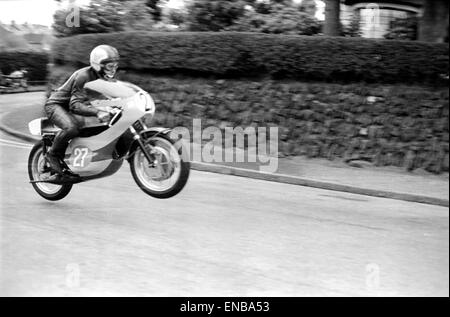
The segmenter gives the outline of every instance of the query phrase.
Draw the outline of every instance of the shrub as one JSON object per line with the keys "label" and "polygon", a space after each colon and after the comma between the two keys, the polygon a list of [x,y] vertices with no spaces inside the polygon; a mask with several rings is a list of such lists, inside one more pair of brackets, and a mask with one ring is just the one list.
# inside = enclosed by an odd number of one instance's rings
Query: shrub
{"label": "shrub", "polygon": [[49,56],[46,52],[32,51],[5,51],[0,53],[0,68],[2,73],[7,75],[16,70],[19,70],[23,68],[27,70],[28,72],[27,76],[29,81],[42,81],[46,80],[47,76],[47,65],[49,61]]}
{"label": "shrub", "polygon": [[122,57],[121,67],[132,70],[220,77],[236,77],[269,76],[276,79],[318,80],[319,81],[400,83],[443,83],[442,74],[448,74],[448,46],[444,44],[418,42],[317,36],[319,37],[229,32],[121,32],[106,34],[90,34],[58,39],[54,45],[55,62],[61,64],[70,64],[78,67],[88,64],[89,52],[98,44],[109,44],[117,47]]}

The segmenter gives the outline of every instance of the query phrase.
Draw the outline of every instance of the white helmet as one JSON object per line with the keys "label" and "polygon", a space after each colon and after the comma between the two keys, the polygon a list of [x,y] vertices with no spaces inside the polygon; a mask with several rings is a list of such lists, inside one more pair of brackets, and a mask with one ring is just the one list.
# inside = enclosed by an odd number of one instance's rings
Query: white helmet
{"label": "white helmet", "polygon": [[90,55],[90,64],[93,69],[98,72],[100,76],[104,77],[106,79],[113,79],[116,73],[120,56],[116,48],[108,45],[99,45],[93,49]]}

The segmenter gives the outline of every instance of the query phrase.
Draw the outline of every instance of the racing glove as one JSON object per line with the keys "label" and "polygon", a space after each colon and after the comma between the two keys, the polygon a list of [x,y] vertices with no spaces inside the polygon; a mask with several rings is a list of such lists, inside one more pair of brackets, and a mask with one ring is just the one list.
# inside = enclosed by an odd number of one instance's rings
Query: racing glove
{"label": "racing glove", "polygon": [[99,110],[96,115],[100,122],[107,122],[109,121],[111,117],[111,113],[107,111]]}

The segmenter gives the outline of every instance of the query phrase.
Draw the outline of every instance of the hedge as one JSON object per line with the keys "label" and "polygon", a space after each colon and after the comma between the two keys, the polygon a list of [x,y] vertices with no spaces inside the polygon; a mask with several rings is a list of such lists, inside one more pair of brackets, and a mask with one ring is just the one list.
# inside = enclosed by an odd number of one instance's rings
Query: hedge
{"label": "hedge", "polygon": [[347,160],[363,158],[376,166],[395,166],[410,170],[421,168],[437,174],[449,171],[449,92],[447,88],[432,89],[428,87],[397,85],[361,84],[310,83],[272,80],[263,81],[192,79],[155,77],[139,73],[128,72],[121,75],[121,79],[132,82],[150,92],[156,101],[157,107],[156,115],[150,125],[170,127],[181,126],[192,128],[192,118],[201,118],[203,127],[212,125],[218,127],[226,126],[255,127],[274,126],[279,127],[279,151],[281,155],[292,156],[303,155],[312,158],[318,157],[333,160]]}
{"label": "hedge", "polygon": [[448,74],[449,49],[447,44],[442,44],[407,41],[377,40],[359,38],[292,36],[287,36],[253,33],[219,32],[121,32],[117,33],[81,35],[56,40],[53,51],[56,63],[77,66],[88,64],[90,50],[98,44],[109,44],[118,48],[122,57],[121,67],[132,70],[168,74],[178,73],[182,74],[230,78],[268,77],[276,79],[291,79],[336,82],[358,82],[440,84],[448,83],[443,77]]}
{"label": "hedge", "polygon": [[0,68],[2,73],[6,75],[11,73],[11,72],[25,68],[28,72],[27,76],[29,81],[45,81],[47,77],[47,65],[49,62],[49,57],[48,53],[39,51],[5,51],[0,53]]}
{"label": "hedge", "polygon": [[[449,92],[447,88],[436,88],[403,85],[353,84],[308,83],[292,81],[267,80],[263,81],[241,80],[220,80],[193,78],[177,78],[151,75],[130,71],[120,71],[119,79],[134,83],[150,93],[155,100],[157,109],[154,117],[149,126],[175,127],[180,126],[191,128],[193,119],[198,118],[202,119],[202,126],[242,126],[279,126],[279,151],[281,155],[290,156],[305,155],[312,158],[316,157],[327,158],[331,160],[349,159],[362,157],[377,166],[393,165],[410,170],[421,168],[434,173],[449,172]],[[54,67],[49,79],[56,87],[76,69],[71,67]]]}

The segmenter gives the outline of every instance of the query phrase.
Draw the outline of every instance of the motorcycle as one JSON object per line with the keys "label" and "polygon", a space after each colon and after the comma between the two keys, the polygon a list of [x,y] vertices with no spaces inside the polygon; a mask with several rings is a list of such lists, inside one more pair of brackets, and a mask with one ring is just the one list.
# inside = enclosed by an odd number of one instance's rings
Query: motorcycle
{"label": "motorcycle", "polygon": [[190,165],[187,152],[181,138],[174,138],[171,134],[171,129],[159,127],[148,127],[145,119],[151,119],[155,112],[155,104],[151,96],[139,87],[130,83],[119,81],[111,82],[99,79],[88,83],[84,87],[90,99],[91,105],[105,111],[112,113],[108,122],[102,123],[95,117],[75,116],[82,126],[79,136],[71,140],[66,150],[64,160],[65,167],[80,176],[67,182],[53,172],[44,156],[51,146],[56,135],[60,129],[49,122],[48,118],[39,118],[29,122],[29,129],[31,134],[41,136],[41,140],[34,145],[29,155],[28,164],[28,171],[30,182],[37,193],[45,199],[54,201],[59,200],[67,196],[75,184],[112,175],[118,171],[126,159],[129,163],[132,177],[143,192],[153,197],[162,199],[172,197],[180,192],[188,181],[190,170]]}

